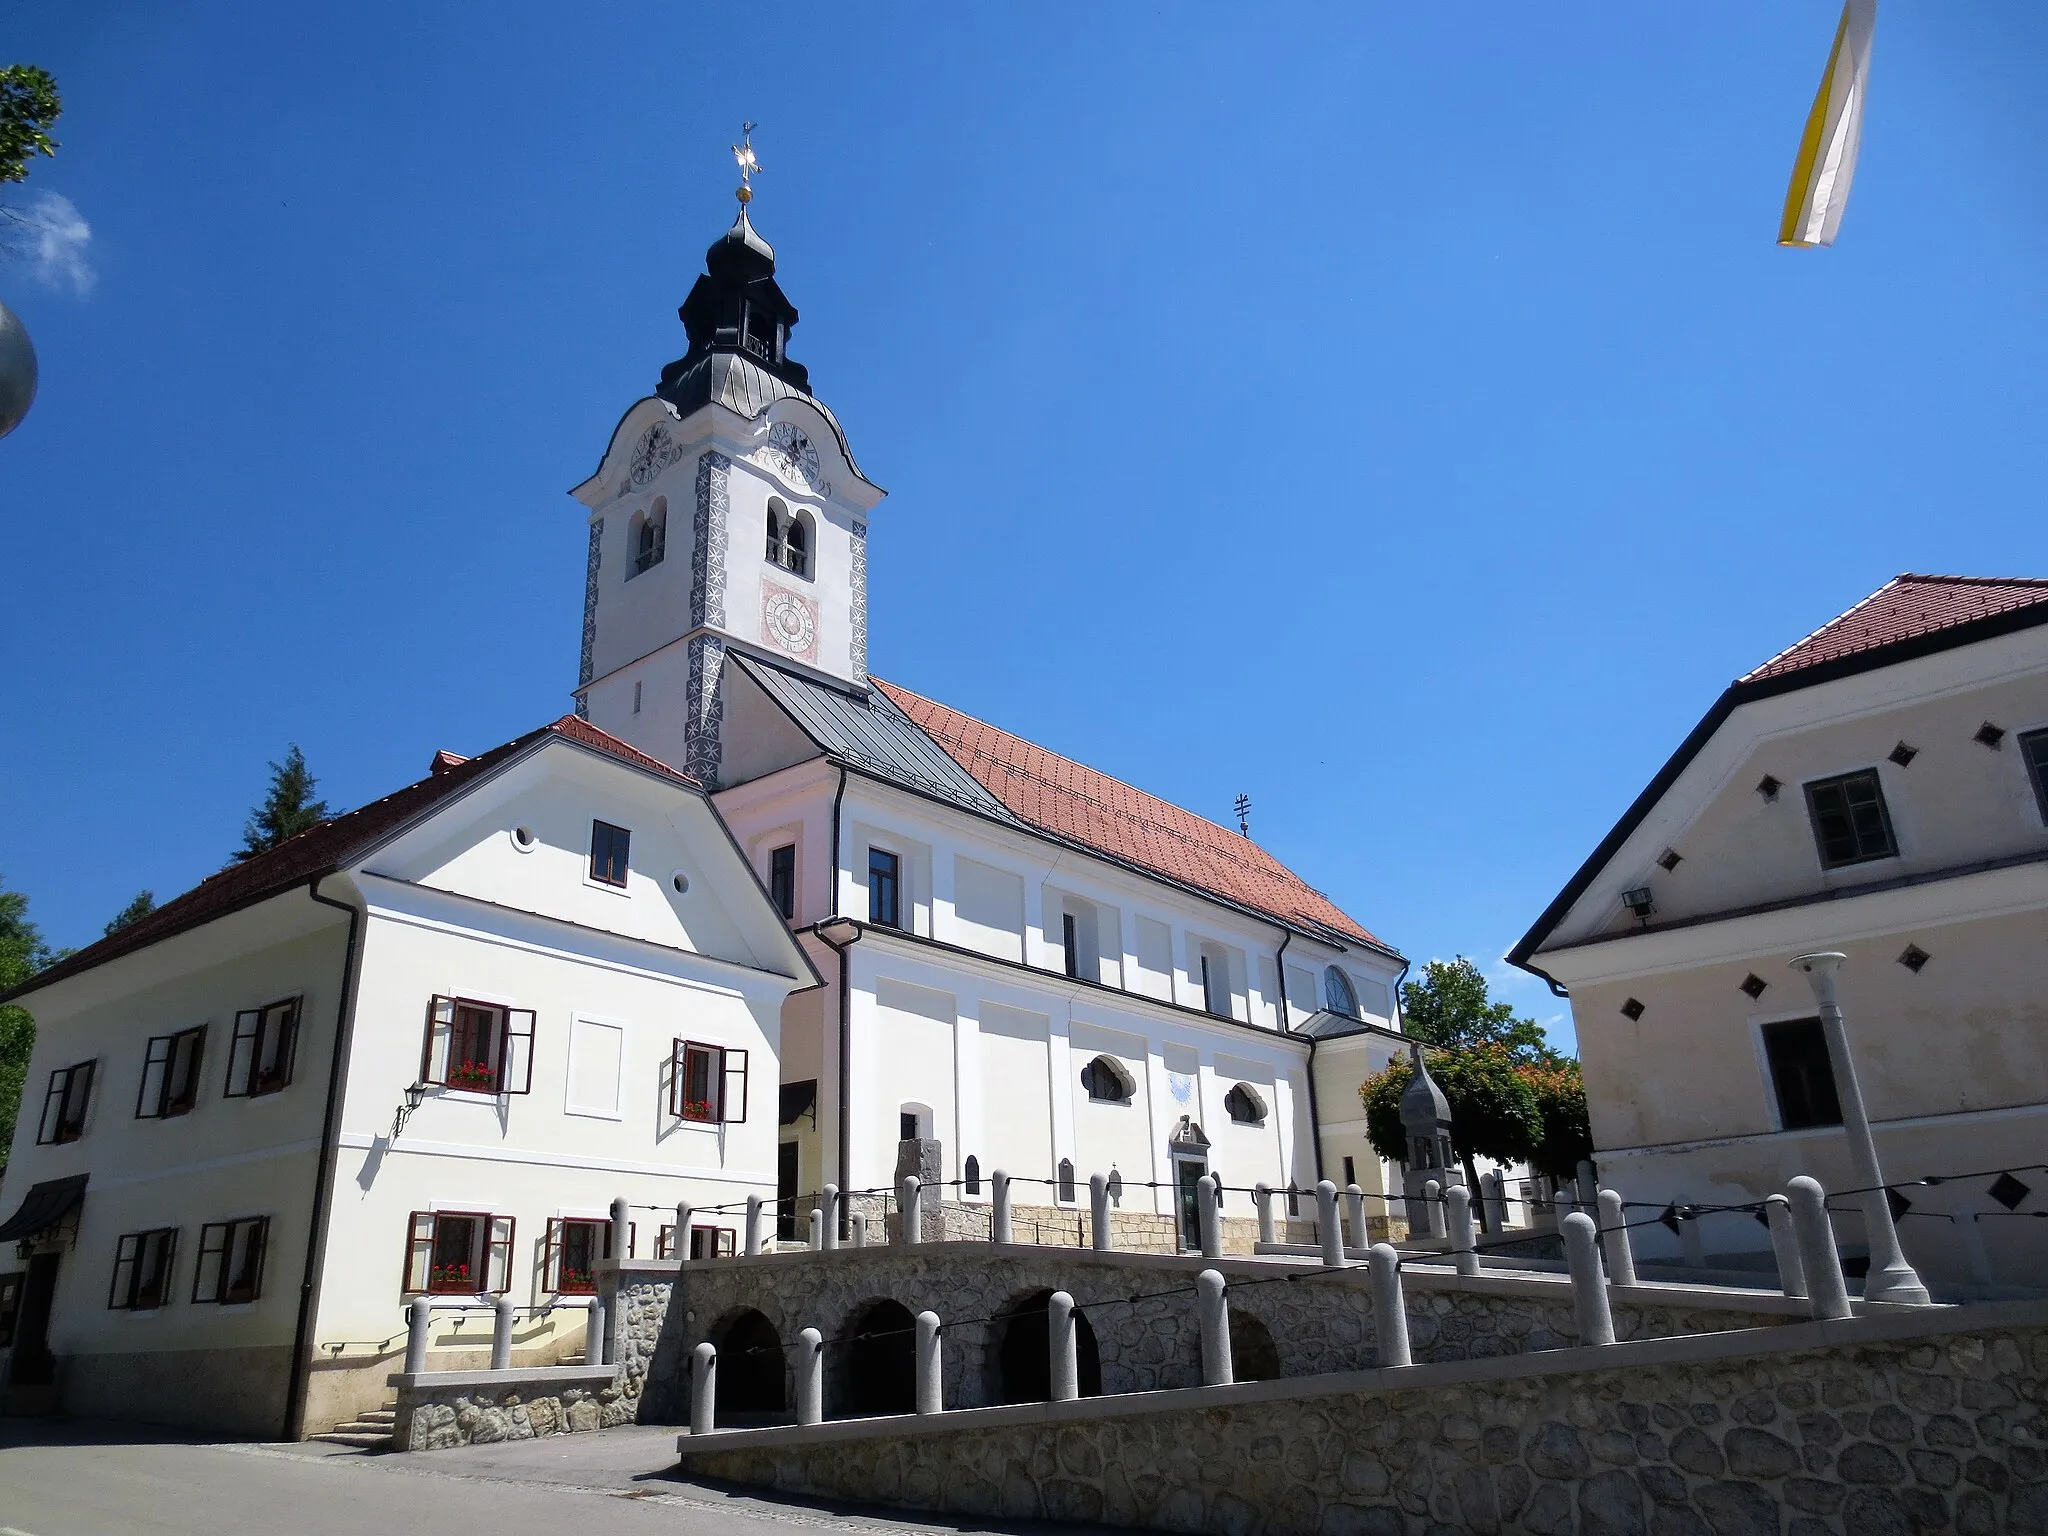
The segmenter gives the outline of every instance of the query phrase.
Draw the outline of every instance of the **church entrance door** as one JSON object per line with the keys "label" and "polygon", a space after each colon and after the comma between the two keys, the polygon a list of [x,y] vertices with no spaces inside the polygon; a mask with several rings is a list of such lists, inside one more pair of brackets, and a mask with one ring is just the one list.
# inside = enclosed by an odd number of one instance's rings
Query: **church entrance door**
{"label": "church entrance door", "polygon": [[1208,1171],[1205,1159],[1179,1155],[1175,1159],[1177,1207],[1180,1243],[1183,1251],[1199,1251],[1201,1245],[1197,1183]]}

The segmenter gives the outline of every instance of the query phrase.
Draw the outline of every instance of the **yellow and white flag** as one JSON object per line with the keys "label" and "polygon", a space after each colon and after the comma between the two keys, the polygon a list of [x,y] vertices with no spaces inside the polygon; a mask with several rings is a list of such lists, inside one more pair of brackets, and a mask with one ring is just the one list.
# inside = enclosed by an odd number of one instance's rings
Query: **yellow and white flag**
{"label": "yellow and white flag", "polygon": [[1778,244],[1803,247],[1832,246],[1849,196],[1857,161],[1867,91],[1876,0],[1847,0],[1824,77],[1804,132],[1788,192]]}

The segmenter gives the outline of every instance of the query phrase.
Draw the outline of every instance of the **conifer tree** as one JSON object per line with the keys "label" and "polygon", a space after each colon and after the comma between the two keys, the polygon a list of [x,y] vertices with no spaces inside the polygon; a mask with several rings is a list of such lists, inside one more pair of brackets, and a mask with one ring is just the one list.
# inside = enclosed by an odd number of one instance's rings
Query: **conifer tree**
{"label": "conifer tree", "polygon": [[156,904],[152,890],[142,890],[105,926],[104,934],[109,936],[156,909]]}
{"label": "conifer tree", "polygon": [[270,763],[272,775],[270,787],[263,804],[251,813],[245,826],[243,846],[236,854],[237,859],[246,860],[271,849],[328,818],[330,813],[327,803],[313,797],[317,782],[308,769],[301,748],[292,742],[283,761]]}

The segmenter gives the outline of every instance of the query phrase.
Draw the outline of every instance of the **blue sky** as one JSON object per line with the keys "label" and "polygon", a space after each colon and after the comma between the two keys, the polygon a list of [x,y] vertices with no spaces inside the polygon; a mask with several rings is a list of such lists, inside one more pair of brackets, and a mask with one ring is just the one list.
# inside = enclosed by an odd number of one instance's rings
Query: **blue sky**
{"label": "blue sky", "polygon": [[1864,159],[1840,246],[1809,254],[1772,246],[1785,177],[1836,21],[1834,0],[1536,7],[1446,6],[493,7],[72,4],[15,11],[0,56],[50,67],[64,90],[63,150],[19,192],[64,197],[89,229],[47,260],[0,264],[0,294],[30,325],[44,369],[36,411],[0,448],[9,690],[0,774],[0,870],[57,944],[84,944],[142,886],[167,898],[223,862],[275,756],[298,740],[335,803],[357,805],[420,775],[435,748],[474,752],[564,711],[577,660],[583,533],[572,486],[683,341],[674,311],[732,209],[729,143],[751,117],[764,170],[756,212],[803,318],[791,344],[888,497],[872,525],[872,666],[885,675],[1216,818],[1249,792],[1255,836],[1413,959],[1471,953],[1546,1022],[1562,1005],[1497,962],[1726,683],[1903,570],[2048,576],[2048,399],[2048,7],[1892,0],[1880,20]]}

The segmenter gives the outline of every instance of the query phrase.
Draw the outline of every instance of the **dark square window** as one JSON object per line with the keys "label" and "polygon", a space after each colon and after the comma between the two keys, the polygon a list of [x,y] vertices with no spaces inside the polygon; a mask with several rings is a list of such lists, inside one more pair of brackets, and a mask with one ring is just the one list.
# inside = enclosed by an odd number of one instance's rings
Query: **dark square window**
{"label": "dark square window", "polygon": [[138,1118],[173,1118],[190,1112],[196,1105],[205,1032],[204,1025],[171,1035],[153,1037],[147,1042],[145,1066],[138,1095],[136,1114]]}
{"label": "dark square window", "polygon": [[37,1137],[38,1144],[55,1144],[72,1142],[81,1138],[85,1129],[96,1063],[89,1061],[51,1071]]}
{"label": "dark square window", "polygon": [[869,852],[869,872],[870,921],[881,926],[900,928],[900,858],[896,853],[872,847]]}
{"label": "dark square window", "polygon": [[2044,823],[2048,823],[2048,728],[2023,734],[2018,740],[2023,760],[2027,766]]}
{"label": "dark square window", "polygon": [[916,1112],[899,1112],[899,1139],[903,1141],[914,1141],[919,1139],[919,1120]]}
{"label": "dark square window", "polygon": [[1898,851],[1876,771],[1869,769],[1807,784],[1805,790],[1814,832],[1823,866],[1831,868],[1895,856]]}
{"label": "dark square window", "polygon": [[224,1091],[225,1097],[256,1097],[279,1091],[291,1083],[300,1006],[297,997],[237,1013],[231,1039],[228,1076]]}
{"label": "dark square window", "polygon": [[1763,1040],[1782,1128],[1788,1130],[1841,1125],[1842,1121],[1833,1070],[1822,1025],[1816,1018],[1763,1025]]}
{"label": "dark square window", "polygon": [[594,881],[619,887],[626,887],[629,863],[630,831],[599,820],[594,820],[591,840],[590,875]]}
{"label": "dark square window", "polygon": [[769,861],[769,884],[771,898],[776,908],[786,920],[793,920],[796,902],[795,845],[786,845],[771,850]]}
{"label": "dark square window", "polygon": [[115,1265],[108,1306],[117,1310],[150,1310],[164,1305],[169,1299],[177,1233],[175,1227],[122,1235],[118,1240]]}
{"label": "dark square window", "polygon": [[254,1217],[202,1226],[192,1299],[194,1303],[235,1305],[251,1302],[259,1297],[267,1239],[268,1218]]}

